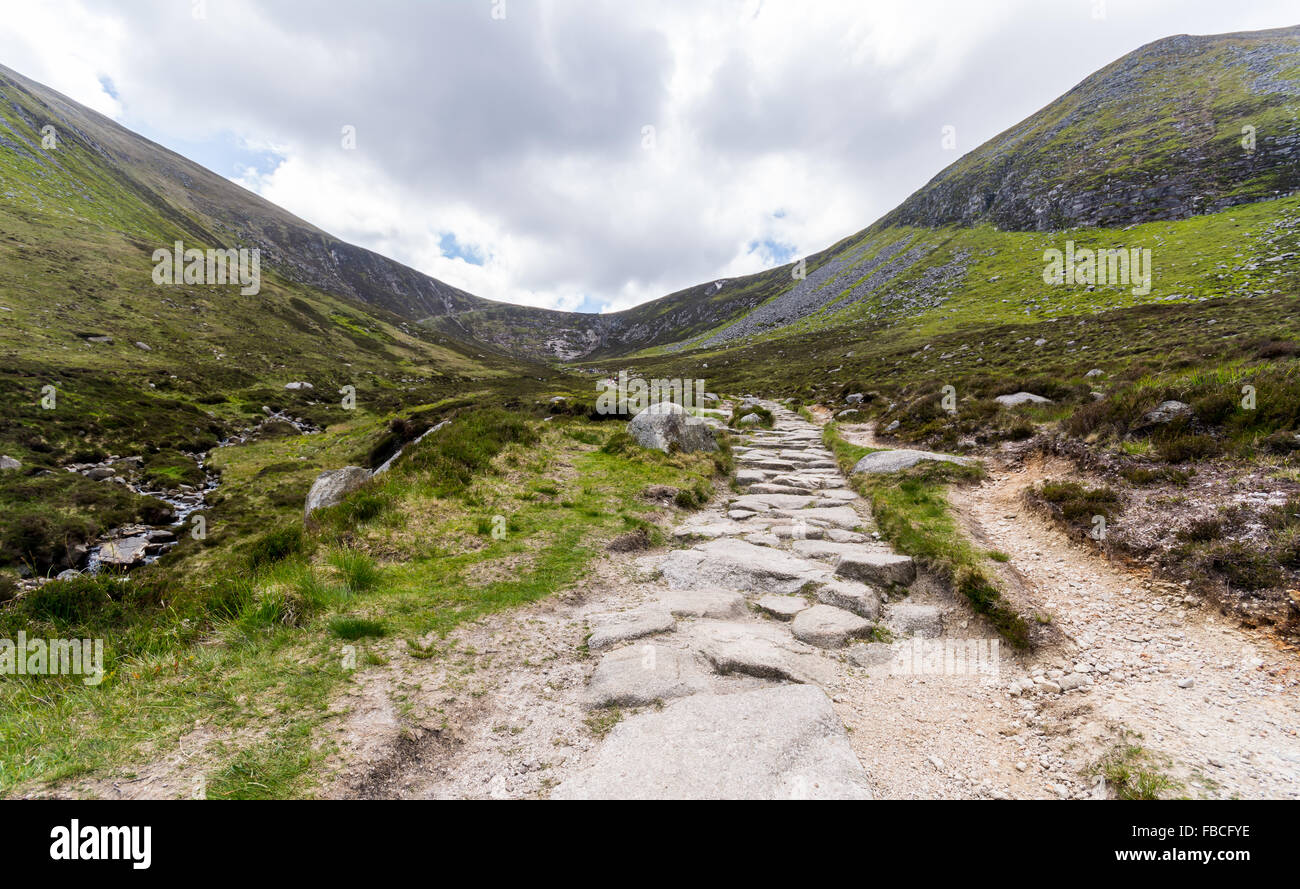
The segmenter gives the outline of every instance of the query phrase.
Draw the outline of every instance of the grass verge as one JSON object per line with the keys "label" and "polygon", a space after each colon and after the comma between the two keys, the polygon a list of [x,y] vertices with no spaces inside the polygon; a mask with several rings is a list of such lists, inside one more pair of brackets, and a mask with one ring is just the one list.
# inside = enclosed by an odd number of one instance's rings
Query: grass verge
{"label": "grass verge", "polygon": [[962,532],[952,515],[946,492],[949,484],[975,481],[982,476],[982,468],[937,461],[923,462],[907,470],[883,475],[854,475],[850,472],[858,460],[875,449],[855,445],[842,438],[834,422],[823,426],[823,441],[834,454],[843,472],[849,477],[851,486],[870,502],[878,528],[885,539],[945,581],[968,600],[975,611],[983,615],[1009,644],[1021,650],[1030,647],[1030,624],[1005,602],[987,565],[990,554],[974,545]]}

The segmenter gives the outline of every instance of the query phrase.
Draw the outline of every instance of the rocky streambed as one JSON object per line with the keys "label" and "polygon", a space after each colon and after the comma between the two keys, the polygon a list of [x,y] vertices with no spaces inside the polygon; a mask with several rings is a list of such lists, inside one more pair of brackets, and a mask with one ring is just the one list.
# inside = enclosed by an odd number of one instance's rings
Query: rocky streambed
{"label": "rocky streambed", "polygon": [[[201,484],[179,484],[174,488],[164,488],[149,482],[144,473],[144,457],[111,455],[101,462],[68,464],[64,469],[106,484],[120,484],[136,494],[154,499],[166,505],[166,522],[157,524],[137,523],[120,526],[94,540],[75,547],[70,555],[76,564],[57,575],[57,579],[66,579],[82,574],[96,574],[106,570],[126,571],[155,561],[178,543],[182,535],[190,532],[190,518],[205,508],[211,494],[219,488],[221,482],[219,474],[207,467],[210,451],[190,455],[205,476]],[[315,434],[321,430],[307,421],[265,408],[266,417],[258,424],[220,441],[216,448],[236,446],[258,437],[266,428],[275,424],[286,424],[301,434]],[[23,586],[38,586],[52,578],[36,577],[23,582]]]}

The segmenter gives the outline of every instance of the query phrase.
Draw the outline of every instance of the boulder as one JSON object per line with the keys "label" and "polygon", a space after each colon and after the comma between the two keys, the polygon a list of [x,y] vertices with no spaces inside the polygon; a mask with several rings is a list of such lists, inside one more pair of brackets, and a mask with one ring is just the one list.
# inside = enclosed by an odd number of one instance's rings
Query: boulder
{"label": "boulder", "polygon": [[737,426],[750,426],[762,424],[762,417],[754,413],[748,413],[741,417],[737,422]]}
{"label": "boulder", "polygon": [[891,585],[908,586],[916,579],[916,570],[914,560],[909,556],[899,554],[867,551],[858,551],[842,554],[835,567],[835,573],[843,577],[867,583],[885,586]]}
{"label": "boulder", "polygon": [[343,500],[348,494],[362,486],[371,476],[370,470],[357,466],[347,466],[340,469],[322,471],[315,480],[306,498],[304,516],[309,517],[313,511],[335,505]]}
{"label": "boulder", "polygon": [[923,461],[941,461],[966,465],[972,462],[970,458],[912,449],[893,449],[873,452],[862,457],[854,467],[851,473],[880,474],[894,472],[909,468]]}
{"label": "boulder", "polygon": [[1190,417],[1193,411],[1189,404],[1175,400],[1170,400],[1161,403],[1154,409],[1143,416],[1142,421],[1142,426],[1165,425],[1178,419]]}
{"label": "boulder", "polygon": [[711,640],[701,648],[701,652],[718,674],[738,674],[763,679],[801,682],[816,681],[812,672],[825,673],[825,669],[818,672],[811,655],[799,655],[788,650],[775,640],[753,632],[753,634],[736,634]]}
{"label": "boulder", "polygon": [[825,561],[834,566],[836,575],[853,580],[883,585],[909,585],[916,577],[914,561],[910,556],[897,554],[862,544],[809,540],[797,540],[792,543],[792,549],[801,556]]}
{"label": "boulder", "polygon": [[126,568],[140,563],[145,557],[149,541],[147,536],[140,535],[114,539],[102,545],[98,553],[99,562],[106,566],[118,568]]}
{"label": "boulder", "polygon": [[301,390],[310,390],[314,388],[311,383],[303,381],[296,381],[285,384],[284,389],[294,391]]}
{"label": "boulder", "polygon": [[652,405],[639,413],[628,422],[628,432],[642,447],[656,449],[668,453],[672,447],[684,452],[717,450],[717,445],[710,427],[688,414],[681,406],[670,401]]}
{"label": "boulder", "polygon": [[551,795],[552,799],[781,799],[800,798],[871,799],[867,777],[826,694],[814,685],[788,685],[723,695],[698,695],[669,703],[663,710],[634,716],[616,726],[598,750],[591,765],[560,785]]}
{"label": "boulder", "polygon": [[1051,403],[1051,399],[1032,393],[1024,391],[1020,391],[1012,394],[997,396],[994,401],[1004,406],[1015,406],[1027,403]]}
{"label": "boulder", "polygon": [[0,457],[0,471],[15,470],[20,469],[22,465],[19,460],[8,455],[4,455]]}

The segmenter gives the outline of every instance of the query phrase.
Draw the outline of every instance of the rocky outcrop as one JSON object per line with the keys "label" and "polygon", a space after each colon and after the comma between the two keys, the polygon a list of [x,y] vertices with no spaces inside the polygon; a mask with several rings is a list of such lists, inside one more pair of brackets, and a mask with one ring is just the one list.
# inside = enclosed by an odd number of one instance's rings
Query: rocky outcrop
{"label": "rocky outcrop", "polygon": [[314,482],[307,496],[304,511],[304,518],[309,518],[314,511],[338,504],[350,493],[361,487],[371,476],[370,470],[357,466],[348,466],[335,470],[327,470],[320,473]]}

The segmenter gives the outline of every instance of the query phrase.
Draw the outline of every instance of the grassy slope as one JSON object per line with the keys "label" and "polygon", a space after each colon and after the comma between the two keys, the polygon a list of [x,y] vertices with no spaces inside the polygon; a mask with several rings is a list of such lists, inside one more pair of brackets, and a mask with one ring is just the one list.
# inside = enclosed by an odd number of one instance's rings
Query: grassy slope
{"label": "grassy slope", "polygon": [[[188,454],[209,449],[230,432],[256,424],[266,405],[318,423],[376,428],[397,410],[477,392],[507,392],[526,398],[560,376],[548,368],[507,358],[414,325],[385,311],[283,278],[263,262],[261,293],[244,297],[237,286],[154,285],[152,251],[181,238],[189,247],[213,247],[219,220],[194,209],[200,202],[156,168],[122,152],[145,150],[105,128],[107,149],[64,121],[26,92],[8,90],[12,103],[0,107],[0,341],[0,392],[7,406],[0,418],[0,452],[22,460],[24,470],[0,474],[0,501],[7,515],[0,533],[0,570],[23,563],[42,573],[59,566],[67,547],[124,522],[147,516],[152,502],[120,491],[95,490],[59,468],[68,461],[96,461],[110,454],[145,456],[157,480],[193,481],[197,470]],[[258,517],[228,495],[212,519],[229,526],[255,523]],[[61,135],[57,148],[41,149],[40,126],[57,119]],[[46,385],[57,390],[57,408],[47,411],[38,404]],[[355,386],[357,411],[344,410],[339,388]],[[337,464],[307,459],[297,477]],[[285,382],[311,381],[311,391],[288,392]],[[90,342],[90,336],[109,336],[113,342]]]}
{"label": "grassy slope", "polygon": [[[240,554],[257,565],[248,570],[229,560],[173,578],[166,605],[150,598],[151,579],[141,575],[119,602],[131,601],[150,626],[146,629],[113,603],[67,611],[65,591],[85,603],[89,589],[54,583],[21,609],[1,612],[7,631],[20,624],[29,634],[106,635],[111,676],[99,689],[85,689],[74,678],[13,679],[0,686],[0,791],[73,778],[158,756],[200,720],[228,734],[206,772],[208,794],[215,797],[268,797],[311,794],[327,751],[312,740],[334,694],[356,677],[340,663],[344,643],[358,647],[357,670],[377,668],[395,658],[455,658],[444,637],[458,625],[495,610],[534,601],[577,580],[586,564],[616,535],[651,525],[661,508],[636,497],[647,485],[706,486],[717,469],[713,459],[697,456],[664,457],[656,452],[606,453],[599,446],[615,431],[611,425],[563,417],[544,423],[515,414],[468,412],[410,452],[387,476],[322,516],[304,536],[301,521],[285,520]],[[505,519],[503,538],[492,537],[495,516]],[[297,447],[320,445],[296,438]]]}

